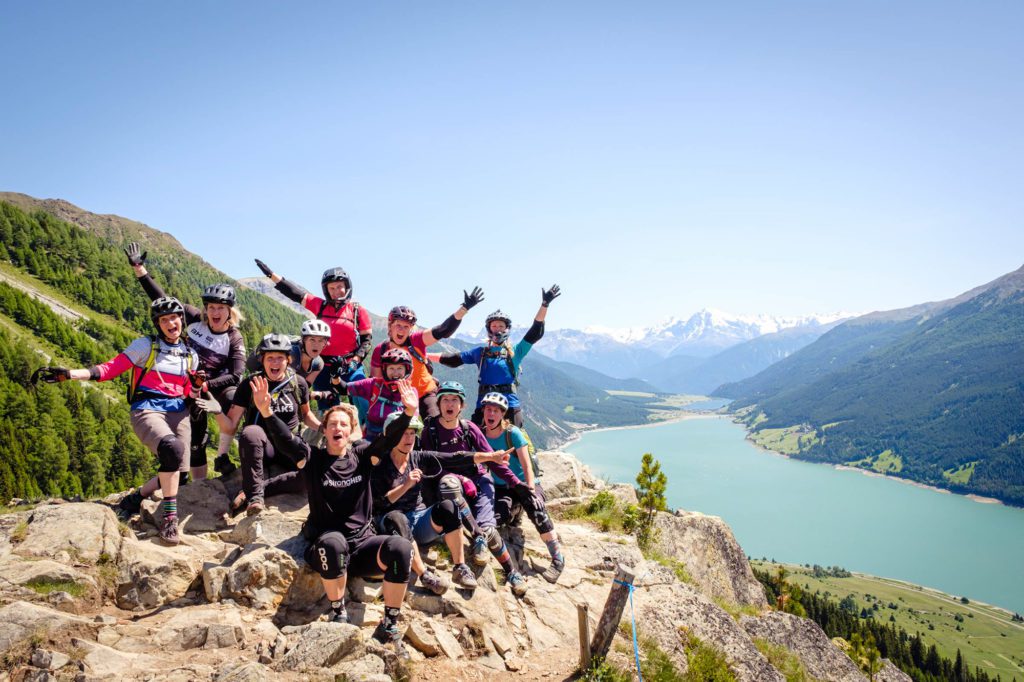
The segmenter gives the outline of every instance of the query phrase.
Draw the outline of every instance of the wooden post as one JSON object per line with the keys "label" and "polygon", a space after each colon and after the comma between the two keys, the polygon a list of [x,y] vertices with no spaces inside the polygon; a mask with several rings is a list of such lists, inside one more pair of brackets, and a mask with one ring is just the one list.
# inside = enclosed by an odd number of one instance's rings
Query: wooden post
{"label": "wooden post", "polygon": [[591,660],[590,641],[589,610],[588,604],[584,603],[582,604],[577,604],[580,656],[579,668],[581,672],[589,669]]}
{"label": "wooden post", "polygon": [[617,570],[609,595],[607,599],[590,650],[591,658],[602,658],[606,656],[621,618],[622,612],[629,598],[629,589],[626,585],[633,585],[634,575],[631,570],[620,565]]}

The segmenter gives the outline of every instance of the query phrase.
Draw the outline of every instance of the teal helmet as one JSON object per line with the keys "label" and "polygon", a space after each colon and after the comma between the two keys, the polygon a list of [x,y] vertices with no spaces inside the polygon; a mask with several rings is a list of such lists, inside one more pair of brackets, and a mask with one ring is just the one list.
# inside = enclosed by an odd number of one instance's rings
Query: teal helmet
{"label": "teal helmet", "polygon": [[[398,420],[403,413],[402,411],[397,411],[390,414],[385,420],[383,428],[383,433],[386,435],[389,429],[394,422]],[[407,428],[411,428],[418,434],[422,432],[424,424],[419,415],[414,415],[411,419]]]}
{"label": "teal helmet", "polygon": [[442,395],[455,395],[459,397],[463,404],[466,402],[466,392],[464,386],[458,381],[449,380],[441,383],[437,391],[437,396],[439,400]]}

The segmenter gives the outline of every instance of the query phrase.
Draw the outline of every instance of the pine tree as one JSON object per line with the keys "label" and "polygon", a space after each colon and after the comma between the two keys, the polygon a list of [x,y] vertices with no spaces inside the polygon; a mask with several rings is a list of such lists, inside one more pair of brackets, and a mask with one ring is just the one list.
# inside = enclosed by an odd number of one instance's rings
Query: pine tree
{"label": "pine tree", "polygon": [[646,550],[656,539],[655,534],[654,521],[657,511],[663,511],[668,508],[665,496],[667,485],[667,476],[661,471],[660,462],[654,459],[652,453],[645,453],[642,458],[641,470],[636,478],[638,502],[641,514],[636,527],[637,542],[641,549]]}

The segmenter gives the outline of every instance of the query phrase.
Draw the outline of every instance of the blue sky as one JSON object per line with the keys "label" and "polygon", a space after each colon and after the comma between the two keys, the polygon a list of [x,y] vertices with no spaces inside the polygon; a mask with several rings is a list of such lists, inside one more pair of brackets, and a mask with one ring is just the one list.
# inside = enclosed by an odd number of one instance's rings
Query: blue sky
{"label": "blue sky", "polygon": [[5,66],[0,189],[63,198],[91,211],[127,216],[172,233],[191,249],[233,276],[255,275],[254,256],[316,291],[321,270],[340,263],[354,276],[357,298],[377,312],[399,303],[413,305],[428,324],[454,310],[464,288],[478,283],[487,290],[486,310],[500,306],[524,322],[537,308],[540,286],[560,282],[566,294],[552,307],[551,326],[635,326],[709,307],[740,313],[794,314],[885,309],[948,297],[1022,266],[1024,250],[1022,4],[1013,2],[587,3],[86,3],[6,3],[0,23],[0,59]]}

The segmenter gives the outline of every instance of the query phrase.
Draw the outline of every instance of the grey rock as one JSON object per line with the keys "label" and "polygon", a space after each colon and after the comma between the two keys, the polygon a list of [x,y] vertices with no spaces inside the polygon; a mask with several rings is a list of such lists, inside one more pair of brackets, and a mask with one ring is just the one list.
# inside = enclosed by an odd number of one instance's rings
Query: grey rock
{"label": "grey rock", "polygon": [[70,661],[70,657],[60,652],[55,652],[40,648],[35,650],[32,654],[30,660],[30,664],[37,668],[52,670],[57,670],[67,665]]}
{"label": "grey rock", "polygon": [[87,619],[58,611],[39,605],[22,601],[16,601],[0,608],[0,654],[7,651],[19,642],[39,631],[44,630],[51,634],[64,630],[81,630],[94,631],[95,626]]}
{"label": "grey rock", "polygon": [[257,662],[249,661],[249,662],[229,664],[219,670],[214,678],[216,682],[265,682],[271,678],[271,673],[267,667]]}
{"label": "grey rock", "polygon": [[330,668],[330,672],[335,675],[335,680],[347,682],[363,682],[374,679],[382,675],[387,679],[391,679],[386,674],[386,666],[384,661],[377,656],[370,653],[360,657],[338,663]]}
{"label": "grey rock", "polygon": [[429,657],[437,656],[441,651],[437,640],[425,621],[417,620],[409,623],[404,636],[409,643],[419,651]]}
{"label": "grey rock", "polygon": [[448,629],[443,622],[432,621],[431,624],[431,629],[437,642],[441,652],[447,657],[451,659],[458,659],[464,657],[464,651],[458,640]]}
{"label": "grey rock", "polygon": [[252,544],[231,566],[213,566],[209,564],[203,567],[202,574],[205,594],[210,601],[229,599],[260,609],[271,609],[281,603],[290,588],[298,570],[296,562],[283,550]]}
{"label": "grey rock", "polygon": [[50,673],[48,670],[36,669],[26,671],[21,679],[24,682],[58,682],[58,678]]}
{"label": "grey rock", "polygon": [[279,671],[297,671],[321,667],[330,667],[345,658],[361,656],[365,653],[365,646],[359,628],[353,625],[322,622],[315,622],[299,628],[296,632],[295,644],[275,666]]}
{"label": "grey rock", "polygon": [[138,678],[143,674],[149,674],[155,669],[159,669],[158,659],[144,653],[125,653],[85,639],[73,638],[72,645],[86,652],[82,660],[85,665],[85,670],[90,677],[122,679]]}
{"label": "grey rock", "polygon": [[877,682],[912,682],[912,678],[897,667],[888,659],[883,659],[883,666],[881,671],[875,674],[874,679]]}
{"label": "grey rock", "polygon": [[541,480],[547,498],[553,500],[566,497],[578,497],[583,495],[585,490],[596,487],[596,480],[587,468],[574,457],[566,453],[554,451],[538,452],[538,457],[543,473]]}
{"label": "grey rock", "polygon": [[154,608],[183,597],[199,575],[203,564],[203,554],[192,547],[184,544],[172,548],[161,545],[154,541],[137,541],[133,538],[123,544],[116,589],[116,602],[120,608],[129,610]]}
{"label": "grey rock", "polygon": [[110,508],[96,503],[70,503],[61,505],[49,505],[38,507],[30,512],[27,517],[28,524],[25,539],[17,545],[17,553],[26,556],[55,559],[61,552],[66,552],[67,559],[60,563],[68,563],[68,559],[96,563],[102,557],[107,560],[117,560],[123,540],[117,518]]}
{"label": "grey rock", "polygon": [[[226,517],[229,511],[229,499],[223,483],[218,479],[204,479],[179,488],[177,500],[180,532],[194,533],[213,532],[226,527]],[[162,502],[155,506],[150,514],[143,513],[144,520],[155,525],[154,518],[163,518]],[[150,510],[150,505],[145,505],[143,509]]]}
{"label": "grey rock", "polygon": [[801,661],[809,674],[815,678],[830,682],[861,682],[865,677],[851,659],[839,649],[814,621],[779,611],[774,611],[758,617],[742,616],[739,623],[750,637],[761,639],[778,646],[782,646],[794,653]]}
{"label": "grey rock", "polygon": [[695,583],[704,594],[736,604],[762,608],[768,606],[762,585],[754,576],[744,553],[728,525],[721,518],[694,512],[678,511],[674,514],[658,513],[654,524],[658,532],[654,547],[663,554],[682,562]]}

